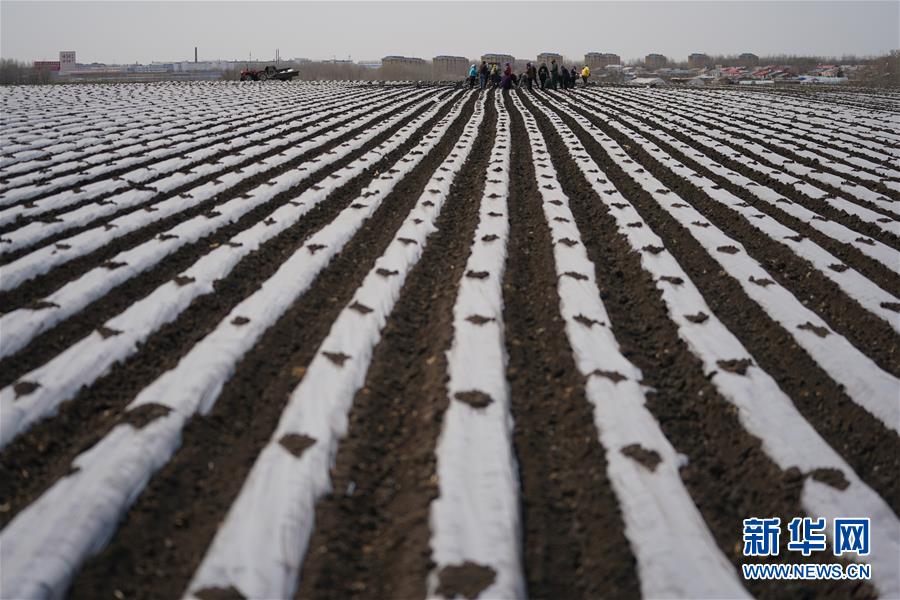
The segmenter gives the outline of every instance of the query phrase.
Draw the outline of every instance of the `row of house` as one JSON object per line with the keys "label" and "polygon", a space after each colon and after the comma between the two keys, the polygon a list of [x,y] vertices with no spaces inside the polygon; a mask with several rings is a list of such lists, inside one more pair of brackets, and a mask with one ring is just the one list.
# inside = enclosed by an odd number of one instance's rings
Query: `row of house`
{"label": "row of house", "polygon": [[[432,61],[436,72],[443,72],[449,74],[464,74],[471,61],[465,56],[435,56]],[[611,66],[623,64],[618,54],[612,53],[589,52],[585,54],[583,63],[592,69],[604,69]],[[485,53],[479,59],[488,63],[505,64],[507,62],[519,68],[531,59],[517,59],[513,55],[501,53]],[[425,65],[425,59],[401,56],[387,56],[382,59],[382,66],[402,65],[409,66]],[[665,68],[671,61],[664,54],[650,53],[645,56],[644,66],[649,69]],[[689,68],[699,69],[713,66],[713,61],[706,53],[692,53],[688,58]],[[759,57],[752,53],[743,53],[736,59],[735,64],[746,67],[753,67],[759,64]],[[564,58],[560,53],[544,52],[537,55],[536,62],[550,64],[553,60],[561,64]]]}
{"label": "row of house", "polygon": [[650,71],[643,67],[626,67],[621,70],[624,81],[634,85],[652,85],[681,84],[691,86],[724,85],[736,84],[745,85],[802,84],[808,83],[829,84],[842,84],[848,82],[850,78],[862,68],[858,65],[820,65],[807,69],[799,69],[795,67],[779,65],[749,66],[736,66],[710,65],[684,69],[664,67]]}
{"label": "row of house", "polygon": [[[691,68],[701,68],[714,66],[714,61],[707,54],[701,53],[691,53],[688,58],[688,66]],[[749,52],[740,54],[735,61],[731,61],[735,66],[753,67],[759,65],[759,56]]]}
{"label": "row of house", "polygon": [[[451,72],[463,72],[470,66],[471,62],[469,58],[461,56],[453,56],[442,55],[433,57],[432,64],[436,69]],[[621,59],[619,55],[612,53],[589,52],[584,57],[584,63],[592,68],[603,68],[609,65],[621,64]],[[490,64],[494,63],[502,65],[506,63],[515,64],[522,62],[532,62],[532,59],[518,59],[512,55],[501,53],[484,53],[479,60]],[[387,56],[382,59],[381,66],[417,66],[426,64],[425,60],[421,58],[402,56]],[[544,52],[537,55],[536,62],[549,64],[554,60],[559,63],[563,62],[563,57],[560,53]]]}

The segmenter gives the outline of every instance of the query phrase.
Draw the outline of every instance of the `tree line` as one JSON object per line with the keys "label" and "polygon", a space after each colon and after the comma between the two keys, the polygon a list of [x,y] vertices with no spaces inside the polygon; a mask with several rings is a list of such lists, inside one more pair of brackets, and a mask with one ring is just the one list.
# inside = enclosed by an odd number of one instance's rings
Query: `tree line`
{"label": "tree line", "polygon": [[30,64],[12,59],[1,58],[0,61],[0,84],[15,85],[24,85],[45,84],[53,82],[53,73],[44,69],[36,69]]}

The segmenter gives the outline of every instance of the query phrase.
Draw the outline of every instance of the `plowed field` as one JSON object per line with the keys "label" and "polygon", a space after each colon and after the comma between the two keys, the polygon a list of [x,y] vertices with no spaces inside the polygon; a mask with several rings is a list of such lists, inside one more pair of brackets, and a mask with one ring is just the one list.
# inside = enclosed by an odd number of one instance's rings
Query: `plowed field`
{"label": "plowed field", "polygon": [[[18,87],[0,89],[0,598],[309,598],[884,597],[900,594],[900,93],[861,91],[591,88],[565,92],[472,92],[452,88],[318,83],[184,83]],[[744,518],[871,518],[870,581],[748,581],[742,577]],[[784,552],[762,563],[838,562],[830,546],[821,556]]]}

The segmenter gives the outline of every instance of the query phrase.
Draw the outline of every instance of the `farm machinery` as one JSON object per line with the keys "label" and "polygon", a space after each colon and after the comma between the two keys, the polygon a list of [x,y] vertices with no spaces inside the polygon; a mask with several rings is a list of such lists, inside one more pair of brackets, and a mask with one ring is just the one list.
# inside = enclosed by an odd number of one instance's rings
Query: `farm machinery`
{"label": "farm machinery", "polygon": [[277,68],[271,65],[267,65],[264,69],[258,69],[244,68],[240,75],[240,81],[265,81],[274,79],[282,81],[289,81],[299,74],[294,68]]}

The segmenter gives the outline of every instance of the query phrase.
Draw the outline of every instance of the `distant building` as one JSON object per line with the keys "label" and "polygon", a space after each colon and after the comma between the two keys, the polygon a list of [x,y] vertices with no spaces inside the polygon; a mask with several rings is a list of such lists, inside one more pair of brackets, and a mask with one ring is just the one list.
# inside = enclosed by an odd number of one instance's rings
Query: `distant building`
{"label": "distant building", "polygon": [[737,67],[721,67],[717,69],[719,76],[724,77],[735,80],[743,78],[747,75],[747,69],[738,65]]}
{"label": "distant building", "polygon": [[844,77],[843,69],[837,65],[818,65],[807,74],[811,75],[815,75],[823,77]]}
{"label": "distant building", "polygon": [[650,69],[657,69],[663,67],[667,64],[668,60],[666,56],[659,54],[652,53],[645,56],[645,66]]}
{"label": "distant building", "polygon": [[434,75],[436,79],[454,79],[466,75],[471,63],[468,58],[460,56],[453,56],[441,55],[434,57],[432,62],[433,66]]}
{"label": "distant building", "polygon": [[739,63],[743,66],[757,66],[759,63],[759,57],[752,53],[742,53],[739,57]]}
{"label": "distant building", "polygon": [[508,62],[511,64],[515,64],[515,57],[511,55],[505,54],[489,53],[481,56],[481,60],[488,63],[488,64],[495,63],[501,66]]}
{"label": "distant building", "polygon": [[415,57],[409,57],[393,55],[383,57],[381,65],[384,67],[393,66],[419,66],[423,65],[427,62],[423,59]]}
{"label": "distant building", "polygon": [[432,70],[430,65],[423,59],[415,57],[409,57],[392,55],[383,58],[379,71],[380,77],[393,80],[425,80],[432,77]]}
{"label": "distant building", "polygon": [[60,72],[60,61],[33,61],[33,67],[38,70],[43,70],[55,72]]}
{"label": "distant building", "polygon": [[605,68],[610,65],[618,65],[622,63],[619,55],[612,53],[608,53],[588,52],[584,58],[584,64],[593,69],[600,69]]}
{"label": "distant building", "polygon": [[60,73],[67,73],[76,69],[76,51],[60,51],[59,53]]}
{"label": "distant building", "polygon": [[551,61],[556,60],[557,64],[561,64],[563,59],[562,55],[557,53],[548,52],[544,52],[537,55],[537,61],[538,67],[541,63],[545,63],[549,68]]}
{"label": "distant building", "polygon": [[690,68],[702,68],[706,67],[710,65],[710,60],[709,56],[703,53],[691,53],[688,58],[688,64]]}
{"label": "distant building", "polygon": [[382,65],[381,61],[371,60],[366,60],[364,61],[358,61],[357,64],[359,66],[368,69],[379,69]]}
{"label": "distant building", "polygon": [[127,66],[126,69],[126,73],[170,73],[174,71],[174,64],[153,63],[149,65],[136,64]]}
{"label": "distant building", "polygon": [[57,73],[66,74],[76,70],[76,53],[73,51],[59,51],[59,60],[55,61],[34,61],[32,66],[36,69],[50,71]]}

